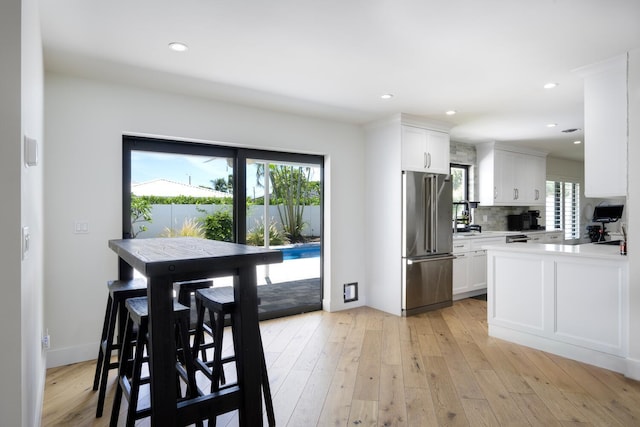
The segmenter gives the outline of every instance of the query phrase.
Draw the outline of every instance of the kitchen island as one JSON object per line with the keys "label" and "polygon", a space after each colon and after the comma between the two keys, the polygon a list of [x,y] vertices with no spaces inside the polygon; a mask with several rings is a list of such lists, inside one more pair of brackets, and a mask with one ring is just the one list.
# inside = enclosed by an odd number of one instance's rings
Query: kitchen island
{"label": "kitchen island", "polygon": [[596,244],[572,245],[513,243],[487,246],[487,299],[489,335],[625,374],[631,366],[628,359],[628,258],[619,254],[619,246]]}

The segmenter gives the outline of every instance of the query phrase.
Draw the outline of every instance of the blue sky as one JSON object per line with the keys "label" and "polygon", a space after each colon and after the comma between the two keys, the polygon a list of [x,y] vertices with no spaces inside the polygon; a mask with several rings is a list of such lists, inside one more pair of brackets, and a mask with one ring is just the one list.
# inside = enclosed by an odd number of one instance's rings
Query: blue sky
{"label": "blue sky", "polygon": [[132,175],[131,179],[133,183],[139,183],[161,178],[181,183],[201,186],[212,187],[211,181],[220,178],[226,179],[233,172],[233,168],[227,164],[227,160],[222,158],[149,152],[139,151],[132,151]]}
{"label": "blue sky", "polygon": [[[213,187],[211,181],[220,178],[226,179],[229,175],[233,174],[233,168],[229,161],[225,158],[179,154],[161,153],[133,150],[131,154],[131,183],[140,183],[162,178],[176,182],[198,186]],[[260,197],[263,193],[263,189],[256,185],[256,164],[249,164],[247,168],[247,196]]]}

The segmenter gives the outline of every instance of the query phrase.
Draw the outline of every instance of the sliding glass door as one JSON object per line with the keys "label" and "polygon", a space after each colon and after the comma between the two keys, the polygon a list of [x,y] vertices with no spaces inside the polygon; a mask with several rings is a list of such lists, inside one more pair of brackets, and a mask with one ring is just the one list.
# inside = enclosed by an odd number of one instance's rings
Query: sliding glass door
{"label": "sliding glass door", "polygon": [[247,244],[282,250],[284,263],[258,267],[258,282],[265,285],[272,297],[263,302],[269,305],[273,311],[281,311],[285,313],[293,307],[301,312],[321,309],[321,278],[322,228],[321,220],[322,180],[322,170],[321,163],[308,163],[250,158],[246,160],[246,181],[249,191],[247,196],[246,235]]}
{"label": "sliding glass door", "polygon": [[[218,240],[264,246],[283,251],[284,260],[282,264],[259,267],[257,274],[260,290],[262,319],[320,309],[322,297],[322,191],[323,157],[258,150],[240,149],[188,142],[126,136],[123,139],[123,238],[134,238],[192,236]],[[225,286],[231,284],[231,277],[214,280],[214,286]]]}

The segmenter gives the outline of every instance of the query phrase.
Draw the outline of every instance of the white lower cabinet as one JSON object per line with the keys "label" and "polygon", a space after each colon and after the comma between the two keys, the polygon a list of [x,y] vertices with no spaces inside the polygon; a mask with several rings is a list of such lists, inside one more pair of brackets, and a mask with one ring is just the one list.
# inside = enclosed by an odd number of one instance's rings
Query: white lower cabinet
{"label": "white lower cabinet", "polygon": [[456,240],[453,244],[453,253],[456,257],[453,261],[453,282],[452,287],[454,298],[455,300],[455,295],[467,291],[469,279],[469,259],[468,254],[470,243],[467,239],[463,240]]}
{"label": "white lower cabinet", "polygon": [[553,231],[544,233],[544,236],[543,243],[558,244],[562,244],[564,240],[564,233],[561,229],[560,231]]}
{"label": "white lower cabinet", "polygon": [[478,250],[470,253],[469,260],[469,278],[468,287],[470,291],[481,290],[486,290],[487,286],[487,255],[485,250]]}
{"label": "white lower cabinet", "polygon": [[453,252],[456,257],[453,263],[453,300],[457,300],[486,293],[487,283],[487,257],[486,252],[483,248],[484,245],[498,243],[504,243],[505,237],[496,237],[492,238],[455,239],[453,246]]}
{"label": "white lower cabinet", "polygon": [[628,310],[629,293],[628,278],[628,260],[618,255],[614,248],[592,248],[586,244],[584,251],[575,246],[542,249],[540,245],[517,245],[512,251],[507,247],[493,246],[488,252],[489,277],[487,306],[488,310],[489,335],[495,337],[623,373],[628,369]]}
{"label": "white lower cabinet", "polygon": [[564,240],[564,232],[561,230],[553,230],[555,231],[537,232],[528,234],[530,244],[531,243],[554,244],[562,244]]}

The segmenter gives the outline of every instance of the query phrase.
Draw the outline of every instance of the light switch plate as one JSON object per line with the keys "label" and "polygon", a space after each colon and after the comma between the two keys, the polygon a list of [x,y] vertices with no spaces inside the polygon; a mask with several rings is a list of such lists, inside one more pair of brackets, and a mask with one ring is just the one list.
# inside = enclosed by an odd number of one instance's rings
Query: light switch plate
{"label": "light switch plate", "polygon": [[27,258],[30,247],[30,234],[29,227],[25,225],[22,229],[22,258],[23,260]]}
{"label": "light switch plate", "polygon": [[25,165],[29,167],[36,166],[38,163],[38,147],[37,140],[29,137],[25,135],[24,138],[24,159]]}

